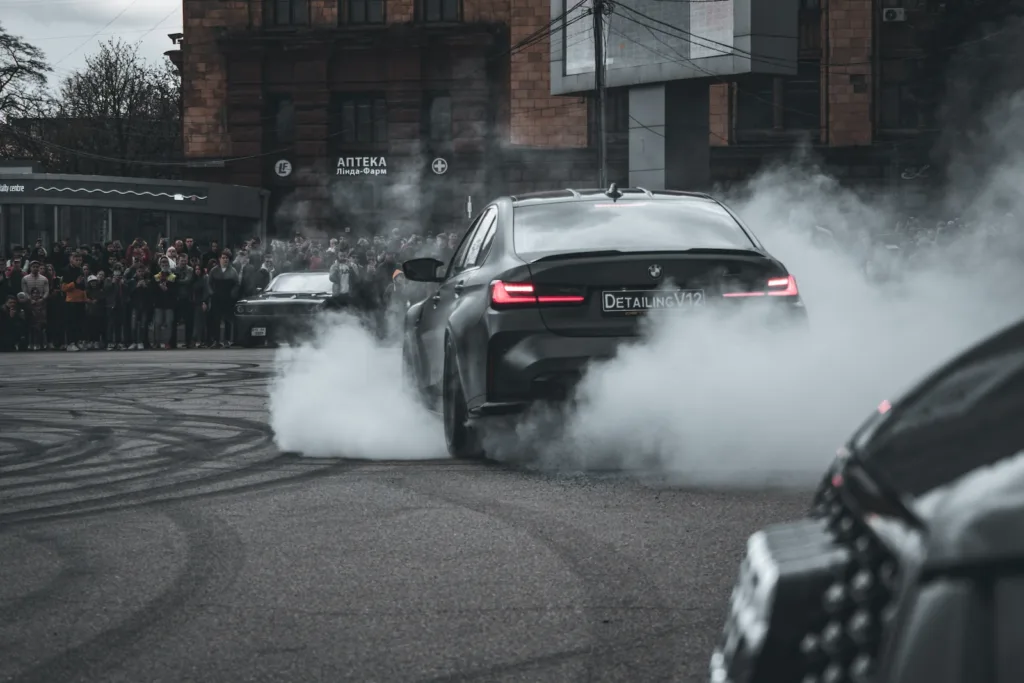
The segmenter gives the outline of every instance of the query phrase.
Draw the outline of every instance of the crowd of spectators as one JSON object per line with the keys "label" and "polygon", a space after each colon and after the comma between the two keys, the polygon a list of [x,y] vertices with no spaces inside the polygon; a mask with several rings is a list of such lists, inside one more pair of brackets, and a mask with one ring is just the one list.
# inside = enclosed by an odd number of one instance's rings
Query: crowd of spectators
{"label": "crowd of spectators", "polygon": [[[256,237],[231,250],[214,241],[203,245],[190,238],[151,245],[139,238],[126,245],[117,240],[101,244],[70,246],[61,240],[47,250],[39,240],[32,247],[14,246],[0,271],[0,300],[4,301],[0,324],[0,351],[64,350],[69,351],[204,348],[223,348],[232,346],[235,302],[262,291],[279,272],[345,270],[347,288],[350,277],[367,283],[384,301],[401,282],[401,262],[417,256],[433,256],[446,261],[458,243],[459,234],[449,233],[404,236],[397,231],[384,235],[355,237],[348,228],[339,237],[319,239],[298,235],[290,241],[274,241],[265,245]],[[341,278],[330,276],[339,288]]]}

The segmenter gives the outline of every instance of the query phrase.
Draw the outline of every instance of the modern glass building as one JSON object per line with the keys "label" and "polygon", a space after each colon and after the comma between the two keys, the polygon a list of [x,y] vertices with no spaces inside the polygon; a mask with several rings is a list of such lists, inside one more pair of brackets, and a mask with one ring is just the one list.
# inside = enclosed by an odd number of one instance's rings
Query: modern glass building
{"label": "modern glass building", "polygon": [[210,183],[118,177],[38,174],[29,163],[19,167],[7,161],[0,169],[0,252],[7,254],[13,245],[31,246],[39,239],[46,248],[60,239],[73,246],[120,240],[125,245],[138,237],[155,246],[161,237],[173,240],[192,237],[201,245],[216,239],[223,246],[233,247],[255,236],[266,237],[268,192],[258,188]]}

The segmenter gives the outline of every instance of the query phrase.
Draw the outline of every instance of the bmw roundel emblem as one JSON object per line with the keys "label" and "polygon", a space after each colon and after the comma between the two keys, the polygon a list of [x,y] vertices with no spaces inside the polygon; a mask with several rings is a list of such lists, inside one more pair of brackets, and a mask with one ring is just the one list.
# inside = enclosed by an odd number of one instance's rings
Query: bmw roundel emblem
{"label": "bmw roundel emblem", "polygon": [[655,279],[659,278],[662,274],[662,270],[661,266],[657,264],[653,264],[648,268],[648,272],[651,277]]}

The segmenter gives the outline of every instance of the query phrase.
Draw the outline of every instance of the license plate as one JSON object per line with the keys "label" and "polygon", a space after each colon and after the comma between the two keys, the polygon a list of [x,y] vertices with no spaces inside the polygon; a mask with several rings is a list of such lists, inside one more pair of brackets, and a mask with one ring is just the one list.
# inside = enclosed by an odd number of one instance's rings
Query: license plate
{"label": "license plate", "polygon": [[650,311],[687,309],[702,308],[705,304],[705,294],[703,290],[655,291],[649,290],[620,290],[602,292],[602,311],[607,314],[638,315]]}
{"label": "license plate", "polygon": [[266,336],[267,331],[265,327],[255,327],[251,329],[250,335],[254,337],[262,337]]}

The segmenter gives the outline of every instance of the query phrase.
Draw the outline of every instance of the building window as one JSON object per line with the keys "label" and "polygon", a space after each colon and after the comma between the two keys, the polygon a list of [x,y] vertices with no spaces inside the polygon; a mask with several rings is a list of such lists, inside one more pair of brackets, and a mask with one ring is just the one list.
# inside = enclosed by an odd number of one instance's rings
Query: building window
{"label": "building window", "polygon": [[340,8],[344,13],[343,21],[348,24],[381,24],[385,23],[385,4],[384,0],[343,0]]}
{"label": "building window", "polygon": [[886,130],[911,130],[920,128],[920,109],[917,99],[908,84],[883,84],[880,89],[880,128]]}
{"label": "building window", "polygon": [[286,95],[279,95],[269,97],[268,128],[269,138],[273,146],[284,146],[293,144],[295,140],[295,107],[292,98]]}
{"label": "building window", "polygon": [[273,27],[304,26],[310,24],[309,0],[265,0],[265,25]]}
{"label": "building window", "polygon": [[761,131],[770,130],[775,127],[775,91],[772,77],[756,76],[745,82],[740,82],[736,89],[736,131]]}
{"label": "building window", "polygon": [[388,115],[386,97],[380,93],[344,93],[335,95],[332,102],[332,137],[336,138],[336,142],[348,145],[372,145],[388,142]]}
{"label": "building window", "polygon": [[446,142],[452,140],[452,99],[447,93],[432,93],[426,95],[424,100],[423,133],[424,137],[433,142]]}
{"label": "building window", "polygon": [[421,14],[423,21],[428,22],[456,22],[460,21],[461,9],[461,4],[460,0],[420,0]]}
{"label": "building window", "polygon": [[797,76],[785,79],[784,90],[784,104],[783,115],[784,127],[789,130],[819,130],[821,125],[821,69],[819,61],[800,61],[798,65]]}

